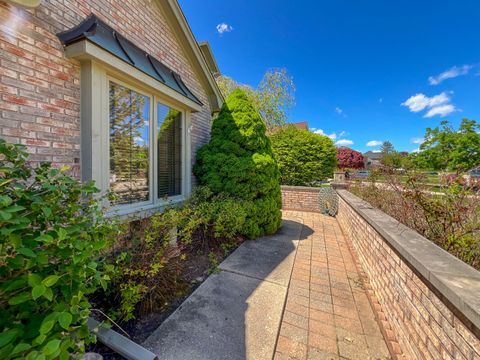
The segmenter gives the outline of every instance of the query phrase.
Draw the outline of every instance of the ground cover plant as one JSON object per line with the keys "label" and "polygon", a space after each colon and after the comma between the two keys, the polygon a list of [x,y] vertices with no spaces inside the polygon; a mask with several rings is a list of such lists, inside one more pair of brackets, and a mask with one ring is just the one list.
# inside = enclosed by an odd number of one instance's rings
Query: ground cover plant
{"label": "ground cover plant", "polygon": [[279,173],[277,163],[274,157],[269,138],[266,135],[266,127],[263,120],[255,108],[251,99],[243,89],[236,88],[227,98],[218,117],[213,121],[210,142],[199,150],[197,154],[197,162],[194,168],[194,172],[202,184],[209,187],[216,194],[222,194],[242,202],[246,210],[246,219],[239,233],[251,239],[262,235],[274,233],[281,226],[281,195],[279,183]]}
{"label": "ground cover plant", "polygon": [[337,164],[336,156],[337,150],[332,140],[326,136],[323,136],[304,129],[299,129],[291,125],[280,128],[270,136],[274,153],[278,163],[280,174],[280,181],[282,185],[303,186],[310,186],[319,184],[320,182],[332,177]]}
{"label": "ground cover plant", "polygon": [[246,210],[241,203],[223,195],[216,195],[206,187],[200,187],[195,190],[191,198],[181,206],[167,208],[164,212],[155,214],[147,218],[130,222],[123,234],[115,243],[111,251],[111,262],[115,263],[116,270],[109,288],[96,294],[97,303],[114,319],[123,324],[137,317],[141,317],[153,312],[166,310],[177,300],[189,292],[191,279],[185,273],[187,263],[196,257],[210,258],[211,266],[216,265],[218,260],[226,255],[245,239],[238,235],[245,222]]}
{"label": "ground cover plant", "polygon": [[432,191],[432,186],[428,184],[424,173],[415,173],[405,174],[400,177],[394,173],[382,174],[383,182],[377,183],[377,175],[375,171],[368,182],[358,182],[350,186],[350,191],[419,233],[468,264],[480,270],[480,202],[475,182],[467,184],[462,176],[444,178],[441,183],[436,185],[436,192]]}
{"label": "ground cover plant", "polygon": [[92,183],[81,184],[67,175],[64,169],[56,169],[45,163],[35,168],[28,166],[26,152],[22,146],[9,144],[0,139],[0,304],[2,310],[0,318],[0,359],[24,358],[29,359],[69,359],[83,353],[85,345],[95,340],[95,336],[88,331],[86,322],[91,306],[87,297],[100,287],[106,288],[113,268],[102,261],[102,253],[117,235],[117,227],[110,221],[105,220],[96,197],[97,190]]}

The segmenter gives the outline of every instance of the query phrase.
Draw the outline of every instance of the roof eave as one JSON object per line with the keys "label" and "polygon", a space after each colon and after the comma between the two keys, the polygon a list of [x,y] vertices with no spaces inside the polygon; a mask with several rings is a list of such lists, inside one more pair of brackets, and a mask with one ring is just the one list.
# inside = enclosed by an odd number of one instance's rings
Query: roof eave
{"label": "roof eave", "polygon": [[212,112],[216,112],[220,110],[224,100],[222,95],[213,75],[210,71],[207,63],[204,57],[183,12],[178,4],[177,0],[156,0],[158,4],[167,14],[166,18],[172,27],[182,43],[186,45],[187,55],[194,64],[201,81],[210,91],[209,95],[211,103]]}

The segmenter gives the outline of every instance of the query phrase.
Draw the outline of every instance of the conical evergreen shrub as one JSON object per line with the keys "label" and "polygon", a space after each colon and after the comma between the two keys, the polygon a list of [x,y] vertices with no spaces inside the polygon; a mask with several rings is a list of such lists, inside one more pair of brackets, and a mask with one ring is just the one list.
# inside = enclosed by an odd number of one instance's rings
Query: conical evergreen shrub
{"label": "conical evergreen shrub", "polygon": [[281,226],[281,197],[278,167],[273,154],[270,141],[266,135],[266,126],[247,95],[242,89],[236,89],[227,98],[218,117],[213,121],[210,142],[198,150],[194,173],[202,184],[208,186],[214,193],[225,193],[242,201],[246,205],[248,217],[243,230],[243,235],[253,238],[263,235],[273,233]]}

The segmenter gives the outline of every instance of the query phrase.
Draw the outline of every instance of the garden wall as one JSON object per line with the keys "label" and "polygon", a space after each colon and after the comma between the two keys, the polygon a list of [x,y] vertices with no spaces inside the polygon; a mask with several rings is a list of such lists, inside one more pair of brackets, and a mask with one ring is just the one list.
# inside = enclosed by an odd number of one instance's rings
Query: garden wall
{"label": "garden wall", "polygon": [[295,210],[306,211],[319,212],[318,199],[320,188],[305,187],[299,186],[281,186],[282,198],[282,210]]}
{"label": "garden wall", "polygon": [[359,257],[360,262],[383,309],[406,358],[447,359],[480,359],[480,273],[448,253],[417,233],[345,190],[338,190],[339,198],[339,210],[337,218],[345,234],[350,240]]}

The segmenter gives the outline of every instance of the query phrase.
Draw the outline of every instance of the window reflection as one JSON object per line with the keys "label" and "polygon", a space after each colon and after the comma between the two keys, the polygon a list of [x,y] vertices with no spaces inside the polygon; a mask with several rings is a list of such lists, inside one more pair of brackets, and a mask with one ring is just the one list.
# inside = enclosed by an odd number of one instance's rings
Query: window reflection
{"label": "window reflection", "polygon": [[182,174],[181,170],[182,168],[181,154],[182,148],[182,121],[181,112],[171,108],[161,103],[157,103],[157,119],[158,141],[158,152],[157,156],[158,168],[157,185],[159,198],[163,198],[181,194]]}
{"label": "window reflection", "polygon": [[110,187],[117,196],[113,204],[128,204],[149,200],[149,148],[150,98],[121,85],[110,82],[109,90],[110,146]]}

